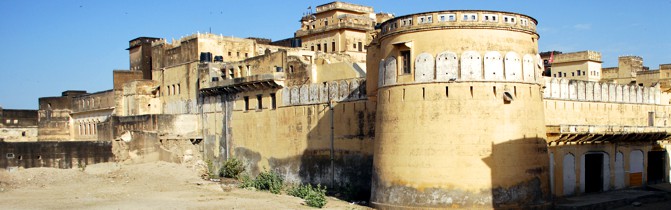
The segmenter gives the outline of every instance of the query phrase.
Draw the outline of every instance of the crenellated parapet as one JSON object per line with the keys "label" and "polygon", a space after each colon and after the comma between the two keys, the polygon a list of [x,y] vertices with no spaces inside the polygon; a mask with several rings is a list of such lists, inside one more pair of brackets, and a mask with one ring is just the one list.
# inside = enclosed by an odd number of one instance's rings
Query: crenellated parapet
{"label": "crenellated parapet", "polygon": [[329,101],[342,102],[366,99],[366,79],[348,79],[346,80],[341,80],[326,82],[322,84],[315,83],[311,84],[306,84],[298,86],[290,86],[282,89],[282,102],[280,106],[292,106],[329,103]]}
{"label": "crenellated parapet", "polygon": [[482,29],[493,29],[517,31],[532,34],[536,34],[536,28],[537,22],[534,18],[520,14],[508,12],[478,10],[448,10],[444,11],[429,12],[400,16],[385,22],[381,25],[381,30],[380,37],[408,32],[415,32],[425,30],[434,30],[471,28]]}
{"label": "crenellated parapet", "polygon": [[545,86],[545,90],[543,94],[543,98],[548,99],[553,99],[577,101],[609,102],[614,103],[652,104],[664,104],[668,105],[668,100],[662,100],[664,93],[661,92],[659,85],[651,87],[646,87],[634,85],[625,85],[610,83],[603,83],[578,80],[573,80],[544,77]]}
{"label": "crenellated parapet", "polygon": [[[523,82],[528,83],[542,83],[541,71],[542,61],[539,55],[521,54],[514,52],[487,51],[482,54],[476,51],[465,51],[461,54],[451,51],[444,51],[435,55],[429,53],[423,52],[416,56],[414,63],[415,68],[414,73],[414,80],[410,83],[465,81]],[[405,83],[397,80],[399,70],[396,57],[391,56],[381,60],[378,69],[379,80],[378,81],[378,87],[390,86]]]}

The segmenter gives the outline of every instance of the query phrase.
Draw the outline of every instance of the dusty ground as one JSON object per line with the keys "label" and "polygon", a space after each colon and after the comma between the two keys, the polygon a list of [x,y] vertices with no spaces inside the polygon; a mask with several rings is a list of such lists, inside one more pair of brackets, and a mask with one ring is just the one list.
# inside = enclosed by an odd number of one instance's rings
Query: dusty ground
{"label": "dusty ground", "polygon": [[[315,209],[305,205],[302,199],[286,195],[277,195],[265,192],[234,188],[229,192],[225,192],[219,183],[203,180],[192,170],[178,164],[162,162],[128,165],[121,165],[114,163],[105,163],[86,166],[84,170],[79,169],[30,168],[11,172],[0,170],[0,209]],[[359,206],[335,199],[330,197],[324,209],[367,209],[367,207]]]}

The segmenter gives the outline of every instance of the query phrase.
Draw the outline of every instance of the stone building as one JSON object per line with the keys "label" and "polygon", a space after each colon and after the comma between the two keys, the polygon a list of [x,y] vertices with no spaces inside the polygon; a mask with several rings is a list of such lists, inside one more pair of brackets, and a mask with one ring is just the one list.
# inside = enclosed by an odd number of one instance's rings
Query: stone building
{"label": "stone building", "polygon": [[381,31],[368,48],[367,69],[379,71],[368,71],[366,84],[369,101],[377,101],[376,121],[371,202],[376,208],[446,208],[450,207],[475,208],[494,208],[516,206],[544,206],[549,204],[548,162],[542,98],[542,61],[538,53],[537,20],[525,15],[505,12],[468,10],[428,12],[401,16],[382,23]]}
{"label": "stone building", "polygon": [[638,56],[622,56],[618,58],[618,67],[603,68],[602,73],[602,82],[610,82],[620,84],[636,84],[637,72],[645,71],[643,64],[643,59]]}
{"label": "stone building", "polygon": [[[511,12],[476,10],[447,10],[396,16],[373,12],[373,8],[341,2],[333,2],[316,7],[316,13],[301,18],[301,27],[292,38],[275,42],[266,39],[225,37],[212,34],[196,34],[172,41],[140,37],[129,42],[130,71],[115,70],[112,90],[91,94],[81,91],[65,91],[62,97],[40,98],[38,140],[91,139],[88,132],[97,132],[97,139],[110,143],[117,161],[142,161],[161,160],[204,165],[209,162],[214,172],[229,158],[241,159],[248,174],[255,175],[264,170],[272,170],[282,175],[287,182],[321,184],[347,194],[349,198],[368,199],[374,207],[408,209],[441,208],[549,208],[553,198],[613,190],[669,181],[668,147],[671,134],[671,96],[663,90],[671,65],[661,65],[659,70],[647,71],[639,57],[621,57],[618,69],[601,69],[601,58],[598,52],[552,53],[548,77],[543,76],[548,58],[538,52],[537,20],[529,16]],[[147,61],[151,61],[151,79],[146,77]],[[96,101],[96,97],[110,99],[114,101]],[[89,129],[91,120],[97,125]]]}
{"label": "stone building", "polygon": [[105,137],[99,138],[99,132],[98,124],[106,121],[114,113],[115,105],[114,90],[107,90],[94,93],[90,93],[74,96],[72,99],[72,108],[70,113],[70,117],[72,122],[71,139],[80,141],[82,140],[95,141],[101,139],[109,139],[109,137]]}
{"label": "stone building", "polygon": [[4,109],[0,106],[0,141],[15,142],[37,141],[37,127],[38,117],[37,110],[26,110],[8,109]]}
{"label": "stone building", "polygon": [[301,40],[303,49],[313,51],[318,51],[328,53],[340,53],[350,55],[353,61],[363,64],[365,60],[366,51],[365,47],[371,40],[369,33],[374,30],[376,24],[392,17],[391,15],[382,13],[376,16],[372,7],[336,1],[322,5],[316,6],[316,12],[308,14],[301,18],[301,28],[295,32],[295,37]]}
{"label": "stone building", "polygon": [[599,52],[591,51],[580,51],[582,52],[562,53],[554,55],[553,61],[551,65],[550,77],[563,78],[596,82],[601,80],[601,73],[602,65],[601,55]]}

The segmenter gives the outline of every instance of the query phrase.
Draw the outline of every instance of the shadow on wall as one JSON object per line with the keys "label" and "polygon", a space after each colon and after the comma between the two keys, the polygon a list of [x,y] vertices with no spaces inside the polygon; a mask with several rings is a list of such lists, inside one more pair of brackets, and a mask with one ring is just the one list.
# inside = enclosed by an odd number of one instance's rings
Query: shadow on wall
{"label": "shadow on wall", "polygon": [[525,208],[547,208],[551,203],[551,195],[549,183],[549,162],[547,145],[545,139],[539,138],[525,138],[498,144],[493,144],[491,155],[482,160],[490,167],[491,173],[491,187],[492,205],[494,209]]}
{"label": "shadow on wall", "polygon": [[[390,184],[380,183],[373,183],[372,200],[376,208],[389,209],[422,209],[427,208],[436,209],[451,208],[474,209],[547,209],[551,208],[548,169],[547,146],[543,138],[524,138],[491,145],[491,152],[484,150],[461,151],[457,150],[449,151],[462,158],[469,156],[477,160],[483,161],[488,167],[491,179],[485,179],[486,175],[476,174],[480,169],[468,167],[463,170],[473,172],[472,178],[483,177],[482,184],[486,187],[479,190],[475,189],[468,189],[469,186],[454,187],[448,184],[441,186],[428,184],[415,187],[410,185],[394,183]],[[455,162],[445,168],[459,168],[460,162]],[[459,183],[459,180],[449,180],[445,177],[442,183]],[[380,179],[378,173],[374,171],[374,182]],[[437,161],[450,161],[446,160],[433,160]],[[446,175],[451,173],[447,170]]]}
{"label": "shadow on wall", "polygon": [[[327,186],[332,195],[347,200],[368,201],[370,196],[372,165],[373,158],[372,149],[374,136],[375,116],[373,105],[364,98],[363,100],[350,101],[335,103],[332,111],[327,104],[321,104],[305,105],[290,107],[292,109],[301,109],[302,115],[298,115],[297,124],[289,126],[291,132],[307,135],[306,149],[300,152],[296,156],[285,158],[268,157],[269,169],[278,173],[284,177],[286,182]],[[252,148],[238,147],[234,149],[234,154],[248,164],[247,169],[251,169],[250,173],[254,175],[260,173],[258,165],[264,155]],[[292,144],[295,139],[278,139],[278,143]],[[333,127],[333,150],[331,146],[331,127]],[[333,167],[331,163],[331,151],[333,151]],[[345,98],[360,98],[358,97],[348,96]],[[307,127],[310,131],[304,131]]]}
{"label": "shadow on wall", "polygon": [[112,146],[111,142],[106,142],[100,141],[94,142],[88,141],[86,142],[0,142],[0,168],[19,167],[27,168],[36,167],[43,167],[64,168],[62,169],[81,167],[91,164],[113,161],[114,157],[112,153]]}

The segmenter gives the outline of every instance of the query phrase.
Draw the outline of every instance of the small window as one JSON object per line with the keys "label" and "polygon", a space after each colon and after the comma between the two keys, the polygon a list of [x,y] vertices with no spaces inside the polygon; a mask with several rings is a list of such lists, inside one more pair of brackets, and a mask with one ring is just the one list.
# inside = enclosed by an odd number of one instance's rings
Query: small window
{"label": "small window", "polygon": [[18,120],[16,119],[14,119],[13,122],[13,124],[18,124]]}
{"label": "small window", "polygon": [[332,42],[332,51],[336,51],[336,42]]}
{"label": "small window", "polygon": [[26,131],[22,131],[22,136],[25,137],[26,135]]}
{"label": "small window", "polygon": [[262,101],[262,95],[260,94],[258,95],[256,95],[257,101],[257,105],[256,110],[261,110],[263,108]]}
{"label": "small window", "polygon": [[276,97],[275,93],[270,93],[271,103],[271,109],[276,109]]}
{"label": "small window", "polygon": [[325,43],[323,44],[324,52],[327,52],[327,44]]}
{"label": "small window", "polygon": [[559,77],[562,77],[562,72],[558,72]]}
{"label": "small window", "polygon": [[410,55],[410,50],[405,50],[400,52],[400,56],[401,56],[403,74],[409,74],[411,73],[410,66],[410,62],[411,62],[410,58],[411,54]]}
{"label": "small window", "polygon": [[321,45],[319,44],[317,44],[317,51],[321,51]]}
{"label": "small window", "polygon": [[245,58],[248,58],[248,53],[245,53]]}
{"label": "small window", "polygon": [[233,55],[232,54],[229,50],[228,55],[229,57]]}
{"label": "small window", "polygon": [[577,75],[580,76],[581,74],[581,70],[577,70]]}
{"label": "small window", "polygon": [[314,49],[314,45],[312,46],[311,47],[311,51],[314,51],[315,47]]}
{"label": "small window", "polygon": [[7,153],[6,156],[7,159],[11,159],[15,158],[15,157],[14,153]]}
{"label": "small window", "polygon": [[572,72],[572,77],[576,76],[575,75],[575,72]]}
{"label": "small window", "polygon": [[358,42],[358,51],[361,52],[363,51],[363,49],[362,46],[363,48],[362,42]]}
{"label": "small window", "polygon": [[243,98],[244,102],[244,111],[248,111],[249,109],[249,98],[248,96],[244,96]]}

